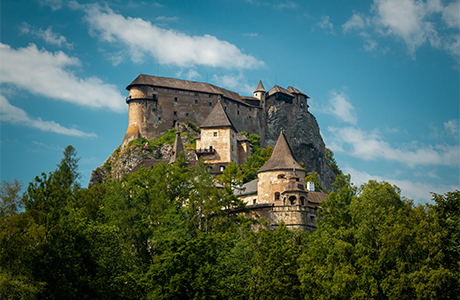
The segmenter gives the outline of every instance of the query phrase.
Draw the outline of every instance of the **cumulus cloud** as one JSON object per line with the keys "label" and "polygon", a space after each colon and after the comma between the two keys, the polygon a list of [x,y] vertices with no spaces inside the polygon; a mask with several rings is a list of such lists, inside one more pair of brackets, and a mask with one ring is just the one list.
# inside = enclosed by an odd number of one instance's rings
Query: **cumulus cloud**
{"label": "cumulus cloud", "polygon": [[[414,56],[417,49],[424,44],[429,43],[431,47],[445,50],[458,59],[458,55],[460,55],[460,34],[455,29],[460,29],[460,1],[451,2],[444,6],[439,0],[416,1],[417,0],[374,0],[369,15],[354,12],[351,18],[345,23],[342,26],[344,33],[354,30],[361,31],[371,29],[365,33],[376,33],[380,36],[392,36],[405,42],[409,54]],[[454,29],[455,32],[446,30],[447,27]],[[370,40],[364,39],[367,43]]]}
{"label": "cumulus cloud", "polygon": [[334,35],[335,33],[333,26],[333,24],[329,21],[330,17],[328,16],[323,16],[322,15],[321,20],[318,24],[317,22],[317,26],[325,30],[331,34]]}
{"label": "cumulus cloud", "polygon": [[333,91],[331,93],[331,98],[329,99],[330,105],[326,112],[334,115],[343,121],[348,123],[355,124],[357,123],[357,118],[355,109],[349,101],[348,97],[343,91],[339,92]]}
{"label": "cumulus cloud", "polygon": [[449,121],[444,123],[444,127],[447,132],[452,135],[458,135],[458,129],[457,120],[453,119],[455,120],[449,120]]}
{"label": "cumulus cloud", "polygon": [[385,181],[397,186],[401,189],[401,194],[407,198],[415,200],[422,203],[429,202],[432,198],[430,192],[441,194],[458,189],[458,186],[450,185],[444,185],[434,184],[428,181],[417,181],[403,180],[395,179],[390,176],[389,177],[374,175],[372,175],[366,172],[357,170],[353,168],[349,167],[345,167],[343,170],[345,174],[350,174],[352,178],[352,182],[359,186],[364,183],[366,183],[370,180]]}
{"label": "cumulus cloud", "polygon": [[73,44],[72,43],[68,43],[66,37],[63,36],[57,33],[53,32],[52,27],[53,26],[49,26],[45,31],[41,28],[37,29],[33,27],[26,22],[23,22],[20,29],[21,33],[31,35],[44,40],[47,44],[54,45],[61,47],[72,48]]}
{"label": "cumulus cloud", "polygon": [[213,67],[221,67],[229,69],[235,69],[256,68],[264,66],[263,62],[250,55],[245,54],[234,45],[226,41],[222,41],[211,35],[191,36],[175,30],[160,28],[140,18],[125,17],[115,12],[107,6],[103,7],[98,4],[79,5],[73,1],[72,7],[84,9],[86,14],[84,19],[89,25],[91,34],[99,37],[102,41],[119,44],[127,48],[133,62],[140,63],[148,56],[155,59],[162,64],[170,64],[182,67],[192,67],[196,65],[201,65]]}
{"label": "cumulus cloud", "polygon": [[0,95],[0,108],[1,106],[0,114],[2,122],[8,122],[13,124],[36,128],[42,131],[53,132],[59,134],[71,136],[84,137],[94,137],[98,136],[94,133],[86,133],[77,129],[73,128],[68,128],[64,127],[57,123],[53,121],[44,121],[40,118],[34,119],[28,116],[28,114],[23,110],[10,104],[8,100],[2,95]]}
{"label": "cumulus cloud", "polygon": [[8,45],[0,43],[0,53],[2,57],[2,63],[0,66],[0,83],[6,83],[11,84],[35,94],[83,106],[95,108],[107,108],[113,111],[120,112],[124,112],[126,108],[123,97],[118,90],[116,86],[105,83],[100,79],[96,77],[82,78],[76,77],[69,68],[81,65],[80,62],[76,57],[70,57],[61,51],[54,52],[49,52],[43,49],[39,50],[35,44],[30,44],[26,48],[13,49]]}
{"label": "cumulus cloud", "polygon": [[376,160],[380,159],[402,163],[412,168],[416,166],[425,165],[433,165],[459,167],[460,162],[460,145],[451,145],[441,144],[433,146],[420,146],[415,142],[406,147],[394,148],[380,136],[378,132],[367,132],[358,128],[350,127],[340,128],[329,126],[328,130],[333,136],[333,140],[338,147],[336,151],[345,151],[355,157],[365,160]]}
{"label": "cumulus cloud", "polygon": [[240,73],[241,74],[235,75],[225,75],[221,76],[217,75],[213,75],[212,79],[213,81],[216,85],[225,87],[228,89],[237,91],[239,94],[244,95],[252,95],[254,90],[255,90],[255,86],[250,86],[252,85],[247,84],[247,81],[244,75]]}

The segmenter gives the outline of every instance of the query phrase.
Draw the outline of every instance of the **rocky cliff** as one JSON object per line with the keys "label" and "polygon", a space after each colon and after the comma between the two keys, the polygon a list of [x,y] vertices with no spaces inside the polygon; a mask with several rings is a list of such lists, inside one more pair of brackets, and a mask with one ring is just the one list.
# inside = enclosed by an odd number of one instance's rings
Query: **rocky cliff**
{"label": "rocky cliff", "polygon": [[326,160],[325,155],[325,144],[321,136],[318,124],[315,117],[307,111],[299,109],[282,101],[278,101],[273,105],[267,108],[264,137],[264,148],[268,145],[274,147],[279,136],[281,130],[283,130],[294,153],[298,161],[304,163],[307,172],[316,171],[319,175],[319,182],[327,192],[332,189],[332,184],[335,180],[336,176]]}

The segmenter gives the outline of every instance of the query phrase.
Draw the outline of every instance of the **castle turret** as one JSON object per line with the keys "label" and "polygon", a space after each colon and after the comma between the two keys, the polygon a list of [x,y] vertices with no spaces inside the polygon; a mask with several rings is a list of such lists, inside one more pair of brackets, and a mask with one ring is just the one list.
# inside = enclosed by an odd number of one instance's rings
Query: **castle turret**
{"label": "castle turret", "polygon": [[259,80],[259,82],[254,92],[254,97],[260,100],[260,106],[265,107],[265,95],[266,91],[263,85],[261,80]]}
{"label": "castle turret", "polygon": [[128,128],[121,145],[124,146],[132,140],[142,137],[149,137],[149,133],[150,129],[148,125],[152,125],[152,113],[155,113],[157,105],[157,92],[144,83],[146,75],[141,74],[129,85],[125,88],[129,91],[129,97],[125,99],[129,107],[128,120]]}

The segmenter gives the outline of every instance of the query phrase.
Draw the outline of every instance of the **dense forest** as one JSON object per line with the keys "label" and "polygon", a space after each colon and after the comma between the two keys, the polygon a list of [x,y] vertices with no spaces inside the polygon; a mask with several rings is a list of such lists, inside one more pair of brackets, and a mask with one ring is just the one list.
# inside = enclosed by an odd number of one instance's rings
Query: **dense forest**
{"label": "dense forest", "polygon": [[288,230],[282,225],[272,232],[263,228],[264,220],[252,215],[233,194],[264,160],[259,157],[270,157],[270,149],[257,149],[259,154],[243,166],[244,176],[238,167],[231,164],[217,179],[224,188],[218,188],[202,162],[190,168],[183,155],[173,164],[162,163],[104,184],[98,184],[88,189],[79,186],[78,161],[75,149],[69,145],[55,171],[35,177],[22,195],[22,184],[15,180],[3,180],[0,187],[1,257],[0,287],[1,299],[460,299],[460,191],[432,195],[432,203],[423,205],[401,197],[399,188],[386,182],[371,181],[359,187],[352,185],[349,175],[338,174],[335,189],[322,204],[321,220],[315,233]]}

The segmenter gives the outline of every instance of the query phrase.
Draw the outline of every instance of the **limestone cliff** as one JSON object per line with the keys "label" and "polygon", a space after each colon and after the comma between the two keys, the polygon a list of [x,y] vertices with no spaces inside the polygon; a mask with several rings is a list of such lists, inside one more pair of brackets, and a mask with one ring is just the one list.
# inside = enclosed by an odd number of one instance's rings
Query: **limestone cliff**
{"label": "limestone cliff", "polygon": [[[131,172],[143,159],[152,159],[169,161],[171,157],[172,147],[171,139],[168,141],[162,142],[153,147],[151,146],[145,149],[143,148],[143,144],[133,141],[129,143],[124,147],[120,146],[109,156],[102,166],[95,169],[92,172],[88,187],[90,187],[97,183],[105,183],[111,179],[120,179],[125,174]],[[181,138],[183,144],[185,147],[185,153],[188,159],[194,159],[195,157],[193,142],[194,137],[199,134],[185,124],[178,129],[182,132]]]}
{"label": "limestone cliff", "polygon": [[315,117],[307,111],[299,109],[282,101],[278,101],[273,105],[267,108],[266,119],[266,129],[264,135],[265,146],[269,145],[274,147],[279,136],[280,131],[283,130],[295,155],[297,160],[304,163],[306,168],[307,172],[316,171],[319,175],[319,182],[327,192],[332,189],[332,184],[335,180],[336,176],[327,162],[325,158],[325,144],[321,136],[318,124]]}

